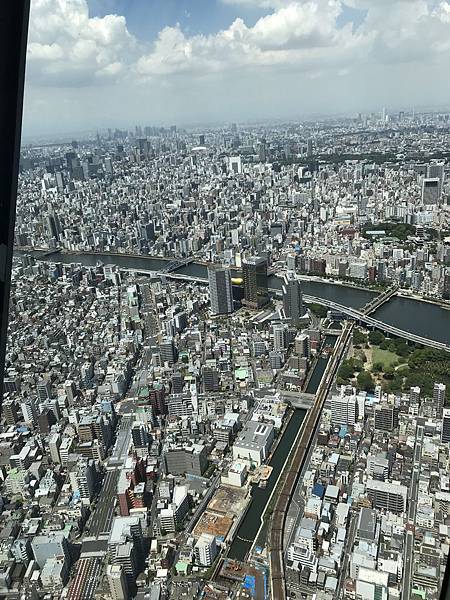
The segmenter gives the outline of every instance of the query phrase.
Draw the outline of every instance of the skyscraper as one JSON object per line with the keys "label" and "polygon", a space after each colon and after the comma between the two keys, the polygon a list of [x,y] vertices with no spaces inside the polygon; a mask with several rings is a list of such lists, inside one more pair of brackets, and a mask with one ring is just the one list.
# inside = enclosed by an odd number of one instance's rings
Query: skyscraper
{"label": "skyscraper", "polygon": [[436,408],[437,413],[439,416],[442,415],[442,411],[445,405],[446,387],[443,383],[435,383],[433,391],[433,402]]}
{"label": "skyscraper", "polygon": [[443,409],[442,428],[441,435],[441,439],[442,443],[446,443],[450,442],[450,409]]}
{"label": "skyscraper", "polygon": [[440,186],[441,186],[439,178],[424,178],[422,186],[422,202],[425,206],[432,205],[440,205]]}
{"label": "skyscraper", "polygon": [[282,324],[273,324],[274,346],[274,351],[281,351],[286,349],[286,327]]}
{"label": "skyscraper", "polygon": [[107,565],[107,575],[111,596],[113,600],[125,600],[129,597],[127,585],[123,567],[121,564],[117,564],[113,565]]}
{"label": "skyscraper", "polygon": [[286,317],[290,318],[291,325],[298,327],[300,324],[300,320],[304,313],[302,293],[299,280],[291,278],[293,279],[285,279],[282,289],[283,293],[283,306]]}
{"label": "skyscraper", "polygon": [[233,302],[231,276],[229,269],[219,267],[214,265],[208,268],[208,275],[210,295],[211,305],[211,312],[214,314],[229,314],[233,312]]}
{"label": "skyscraper", "polygon": [[258,257],[252,257],[243,262],[244,299],[243,304],[253,309],[257,309],[267,304],[269,300],[268,295],[267,270],[267,262],[264,258]]}

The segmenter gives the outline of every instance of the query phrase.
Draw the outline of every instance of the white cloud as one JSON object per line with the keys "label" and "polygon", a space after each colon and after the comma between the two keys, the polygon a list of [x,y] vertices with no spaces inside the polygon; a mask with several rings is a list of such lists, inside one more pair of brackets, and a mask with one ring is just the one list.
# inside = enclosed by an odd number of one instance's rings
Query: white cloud
{"label": "white cloud", "polygon": [[343,28],[337,28],[336,20],[341,10],[341,4],[336,0],[311,0],[303,3],[293,2],[258,20],[253,27],[249,27],[239,17],[228,28],[213,35],[186,37],[179,27],[167,27],[161,32],[151,52],[140,58],[137,64],[137,72],[144,76],[167,75],[178,73],[202,73],[235,70],[239,68],[281,66],[294,68],[299,71],[320,68],[335,67],[338,63],[345,67],[350,59],[355,60],[355,56],[348,53],[358,49],[363,54],[371,35],[363,36],[352,32],[350,25]]}
{"label": "white cloud", "polygon": [[60,86],[69,85],[88,85],[102,79],[114,78],[134,61],[138,47],[137,42],[127,29],[125,16],[109,15],[102,18],[90,18],[86,0],[32,0],[28,43],[27,74],[30,81],[40,84]]}
{"label": "white cloud", "polygon": [[[43,124],[52,122],[58,116],[62,122],[83,122],[83,118],[117,119],[121,114],[126,122],[135,114],[176,120],[177,115],[196,115],[197,119],[221,117],[232,112],[234,119],[256,114],[285,115],[302,108],[310,110],[362,109],[374,103],[442,101],[450,97],[450,84],[443,74],[450,71],[450,0],[221,0],[229,4],[262,8],[265,14],[251,26],[241,18],[210,35],[191,35],[178,25],[163,28],[154,42],[141,43],[130,33],[124,16],[108,15],[102,18],[90,18],[87,0],[32,0],[28,53],[26,118]],[[346,20],[345,5],[364,10],[365,17],[355,30]],[[425,77],[428,85],[418,85]]]}

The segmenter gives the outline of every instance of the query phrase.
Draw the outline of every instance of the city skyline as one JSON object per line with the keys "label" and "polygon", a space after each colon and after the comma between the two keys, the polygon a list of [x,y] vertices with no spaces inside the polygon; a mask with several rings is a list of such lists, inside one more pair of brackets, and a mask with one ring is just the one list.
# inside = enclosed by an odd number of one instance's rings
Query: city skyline
{"label": "city skyline", "polygon": [[348,114],[382,109],[395,110],[447,104],[449,85],[442,76],[450,64],[450,3],[446,1],[398,0],[391,2],[367,0],[318,0],[296,1],[274,0],[225,0],[182,2],[144,2],[68,0],[32,0],[28,52],[24,118],[24,137],[130,125],[131,114],[135,122],[194,124],[267,119],[304,119],[313,115]]}

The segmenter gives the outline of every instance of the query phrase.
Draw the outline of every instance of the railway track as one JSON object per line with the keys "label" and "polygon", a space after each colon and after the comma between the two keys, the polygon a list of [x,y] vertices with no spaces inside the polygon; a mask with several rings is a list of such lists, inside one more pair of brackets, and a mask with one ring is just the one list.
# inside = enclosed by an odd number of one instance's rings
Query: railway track
{"label": "railway track", "polygon": [[281,489],[272,515],[268,537],[269,543],[270,574],[271,582],[271,595],[273,600],[286,600],[286,589],[284,569],[283,535],[285,521],[289,505],[302,467],[318,423],[323,406],[340,363],[344,357],[347,346],[353,327],[353,323],[347,323],[337,341],[332,355],[323,376],[317,392],[315,401],[306,418],[299,441],[292,459],[281,475]]}

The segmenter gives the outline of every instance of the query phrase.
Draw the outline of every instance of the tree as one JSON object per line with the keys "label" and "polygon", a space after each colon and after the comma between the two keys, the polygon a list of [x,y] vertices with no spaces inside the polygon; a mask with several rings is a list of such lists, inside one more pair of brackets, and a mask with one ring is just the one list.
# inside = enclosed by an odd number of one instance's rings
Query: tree
{"label": "tree", "polygon": [[375,387],[375,383],[370,373],[366,371],[362,371],[358,374],[357,379],[357,384],[359,388],[365,391],[373,391]]}
{"label": "tree", "polygon": [[354,371],[353,365],[351,362],[347,360],[348,361],[344,361],[338,371],[338,377],[344,380],[348,380],[353,377]]}
{"label": "tree", "polygon": [[353,334],[353,344],[359,346],[368,344],[367,343],[367,337],[363,332],[356,328]]}
{"label": "tree", "polygon": [[379,331],[378,330],[374,330],[369,333],[369,342],[373,345],[379,345],[383,342],[385,338],[383,334]]}

